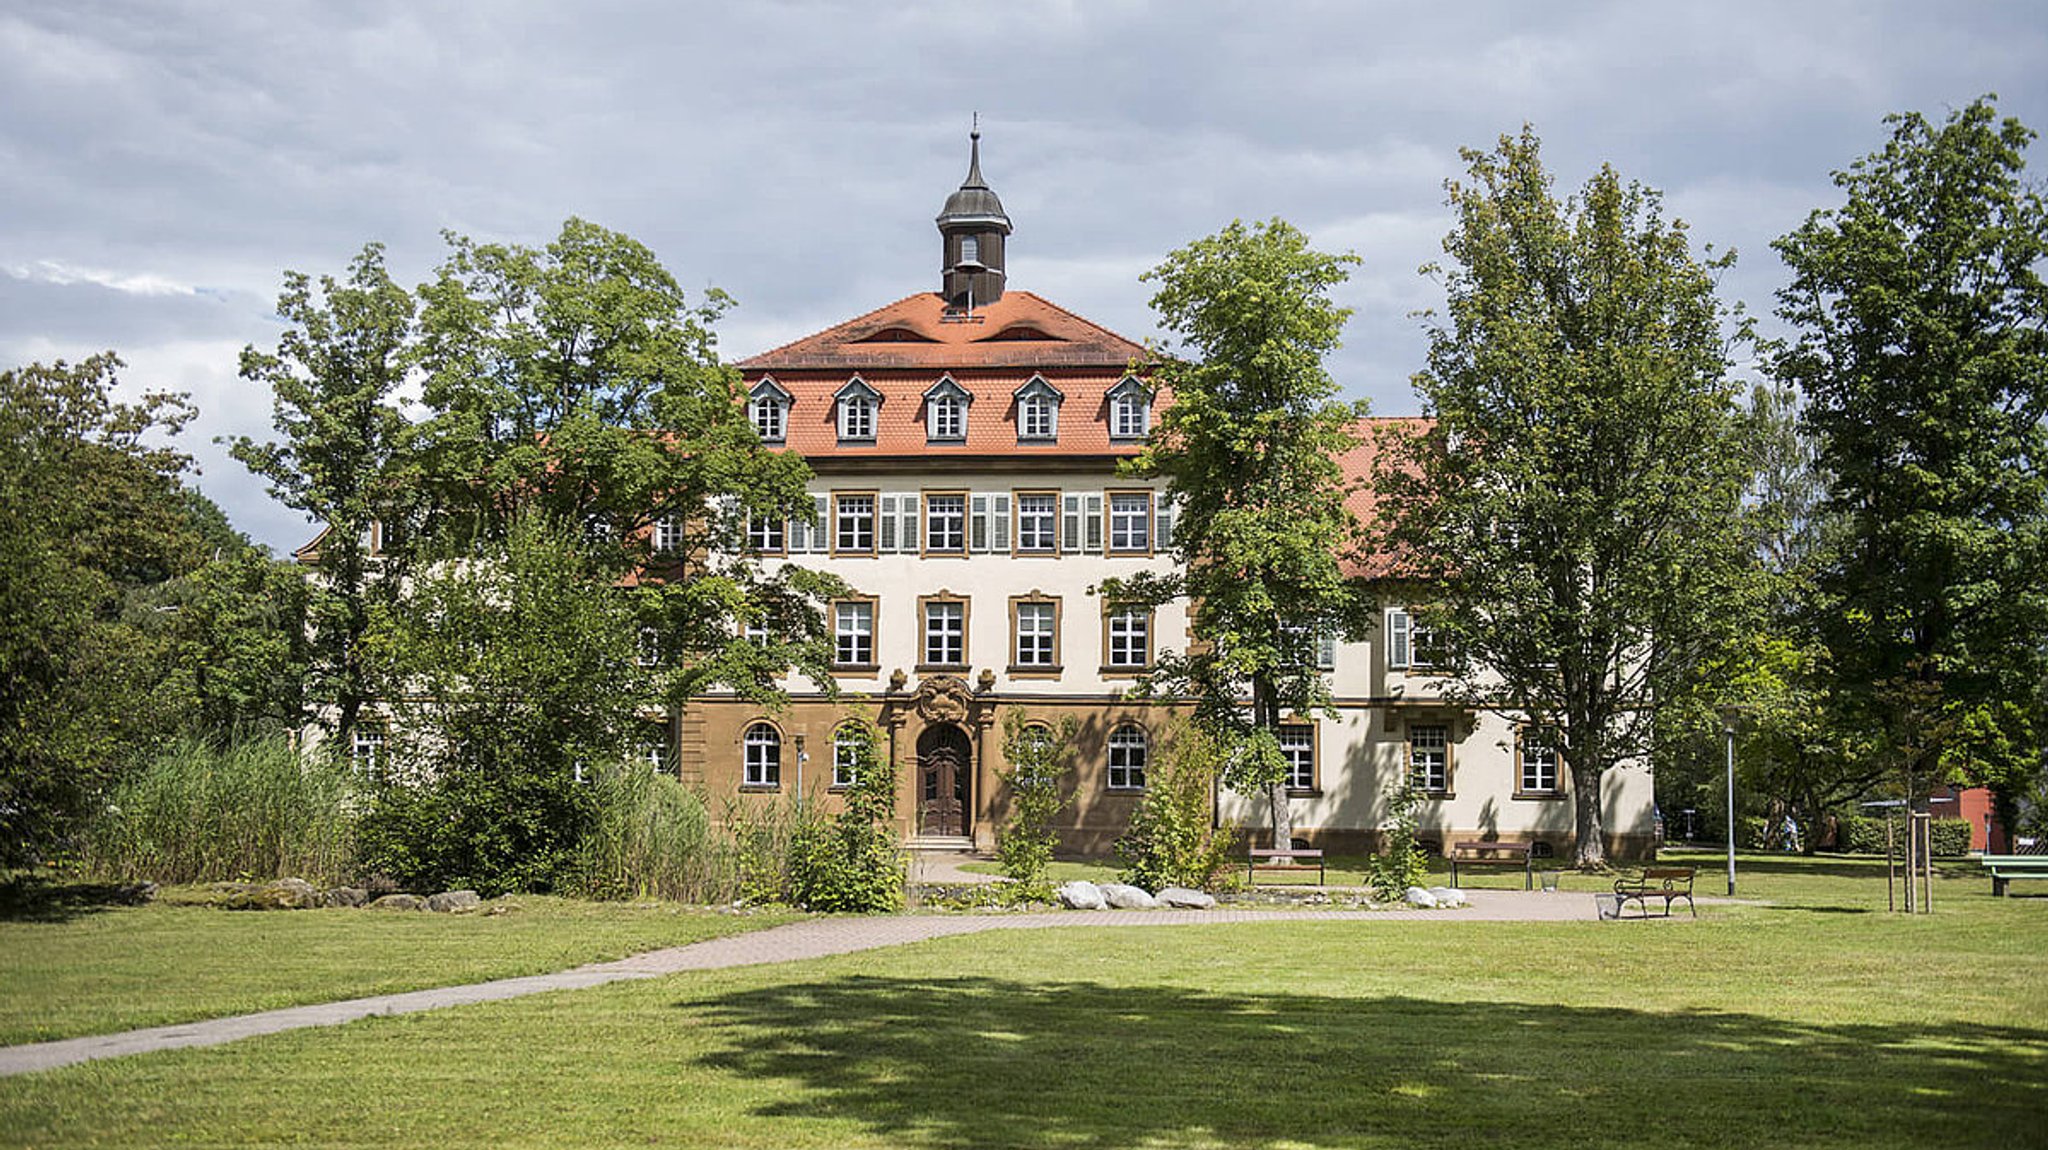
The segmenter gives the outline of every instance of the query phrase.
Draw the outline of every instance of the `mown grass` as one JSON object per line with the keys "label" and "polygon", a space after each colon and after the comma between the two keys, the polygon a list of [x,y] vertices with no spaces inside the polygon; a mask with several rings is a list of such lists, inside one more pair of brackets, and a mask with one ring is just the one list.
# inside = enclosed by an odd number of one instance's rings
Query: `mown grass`
{"label": "mown grass", "polygon": [[1928,918],[1753,907],[1664,923],[1480,923],[1452,918],[997,932],[796,964],[693,974],[88,1065],[0,1082],[0,1140],[25,1144],[297,1141],[383,1145],[1052,1146],[1701,1146],[2020,1147],[2048,1143],[2048,899],[1956,900]]}
{"label": "mown grass", "polygon": [[535,896],[511,899],[518,908],[497,916],[338,909],[279,912],[233,912],[168,902],[136,907],[103,906],[71,895],[81,888],[59,888],[0,907],[0,1045],[167,1024],[303,1004],[538,973],[763,927],[795,917],[785,913],[726,914],[668,904],[593,903]]}

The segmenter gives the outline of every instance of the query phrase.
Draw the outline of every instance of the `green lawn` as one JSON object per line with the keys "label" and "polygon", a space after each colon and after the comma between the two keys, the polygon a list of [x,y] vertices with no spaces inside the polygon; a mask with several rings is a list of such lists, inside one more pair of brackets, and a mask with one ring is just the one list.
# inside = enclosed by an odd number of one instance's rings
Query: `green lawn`
{"label": "green lawn", "polygon": [[282,1141],[400,1145],[1033,1146],[1616,1146],[2048,1146],[2048,897],[1992,900],[1958,879],[1937,894],[1937,915],[1907,918],[1871,911],[1867,873],[1831,874],[1822,862],[1756,860],[1758,894],[1777,882],[1788,905],[1704,909],[1698,922],[1507,924],[1368,916],[1357,922],[996,932],[796,964],[684,975],[95,1064],[0,1081],[0,1142],[142,1144]]}
{"label": "green lawn", "polygon": [[336,909],[283,912],[232,912],[187,905],[106,907],[48,898],[10,905],[0,915],[0,1045],[99,1033],[289,1006],[544,972],[775,924],[795,916],[784,914],[734,915],[668,905],[610,904],[521,896],[516,910],[497,916]]}

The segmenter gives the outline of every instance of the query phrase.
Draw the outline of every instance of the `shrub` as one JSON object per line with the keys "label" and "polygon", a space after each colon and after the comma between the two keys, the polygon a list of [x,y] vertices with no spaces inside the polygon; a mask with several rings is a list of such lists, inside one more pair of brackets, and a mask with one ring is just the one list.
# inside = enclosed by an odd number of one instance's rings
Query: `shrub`
{"label": "shrub", "polygon": [[582,841],[575,888],[583,896],[602,899],[653,898],[691,902],[723,901],[736,886],[730,852],[719,850],[711,835],[707,811],[700,796],[677,780],[638,760],[599,767],[590,782],[595,809],[594,822]]}
{"label": "shrub", "polygon": [[789,890],[797,904],[811,910],[868,913],[900,909],[904,898],[904,873],[894,825],[896,774],[894,766],[876,752],[874,728],[864,723],[854,723],[847,730],[853,740],[853,783],[844,791],[845,809],[828,823],[800,822],[790,850]]}
{"label": "shrub", "polygon": [[1383,828],[1383,851],[1368,858],[1366,865],[1366,878],[1375,898],[1386,903],[1402,899],[1408,887],[1420,885],[1427,875],[1427,859],[1416,841],[1417,821],[1416,811],[1420,804],[1420,796],[1411,785],[1404,784],[1389,797],[1388,823]]}
{"label": "shrub", "polygon": [[1030,723],[1022,713],[1013,710],[1005,716],[1004,756],[1007,765],[997,772],[1009,792],[1009,809],[997,832],[997,854],[1003,872],[1016,886],[1016,898],[1049,902],[1052,892],[1044,875],[1058,840],[1051,822],[1070,800],[1064,785],[1073,770],[1077,724],[1071,716],[1064,718],[1056,731],[1041,724]]}
{"label": "shrub", "polygon": [[267,736],[220,745],[191,738],[169,746],[114,788],[109,805],[89,826],[82,860],[88,874],[112,880],[176,883],[282,877],[337,880],[350,872],[354,846],[353,803],[356,782],[347,767],[324,755],[300,756],[282,736]]}
{"label": "shrub", "polygon": [[[1882,854],[1886,851],[1886,819],[1882,817],[1846,816],[1837,821],[1837,849],[1845,853]],[[1952,857],[1967,855],[1970,849],[1971,827],[1966,819],[1934,819],[1931,824],[1932,849],[1935,856]],[[1903,816],[1893,819],[1894,850],[1901,853],[1905,850],[1906,827]]]}
{"label": "shrub", "polygon": [[1211,800],[1223,763],[1216,743],[1191,724],[1179,723],[1169,735],[1156,768],[1149,773],[1148,787],[1125,834],[1116,842],[1116,855],[1123,865],[1122,880],[1153,892],[1168,886],[1214,888],[1231,871],[1229,853],[1236,834],[1211,827]]}

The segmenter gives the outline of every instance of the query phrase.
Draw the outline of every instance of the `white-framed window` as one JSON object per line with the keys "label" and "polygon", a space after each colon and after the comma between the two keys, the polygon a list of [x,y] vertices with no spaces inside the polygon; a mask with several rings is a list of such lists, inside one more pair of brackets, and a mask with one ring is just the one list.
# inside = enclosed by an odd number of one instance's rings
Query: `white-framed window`
{"label": "white-framed window", "polygon": [[965,439],[965,414],[964,405],[956,399],[949,397],[939,397],[931,401],[928,411],[928,438],[933,441],[959,441]]}
{"label": "white-framed window", "polygon": [[1059,495],[1050,493],[1029,493],[1017,495],[1017,548],[1019,552],[1054,553],[1058,548],[1057,524]]}
{"label": "white-framed window", "polygon": [[1013,394],[1017,405],[1017,434],[1020,442],[1056,442],[1058,430],[1058,411],[1063,398],[1063,394],[1041,376],[1035,375]]}
{"label": "white-framed window", "polygon": [[669,767],[669,756],[665,737],[654,735],[643,740],[638,747],[639,758],[657,772],[666,771]]}
{"label": "white-framed window", "polygon": [[1425,669],[1438,666],[1441,656],[1433,633],[1419,618],[1402,608],[1390,608],[1386,614],[1386,630],[1389,667],[1395,669]]}
{"label": "white-framed window", "polygon": [[770,378],[763,377],[750,391],[747,415],[759,438],[765,443],[778,444],[785,442],[787,413],[793,398]]}
{"label": "white-framed window", "polygon": [[773,789],[780,786],[781,737],[774,727],[766,723],[755,723],[745,731],[743,746],[743,786]]}
{"label": "white-framed window", "polygon": [[860,735],[851,725],[843,725],[835,731],[833,743],[833,770],[831,786],[835,788],[847,788],[855,785],[860,757]]}
{"label": "white-framed window", "polygon": [[960,263],[979,263],[979,252],[978,237],[974,235],[961,236],[960,257]]}
{"label": "white-framed window", "polygon": [[352,730],[350,753],[351,763],[355,770],[369,777],[381,776],[387,765],[387,733],[383,727],[370,724],[359,724]]}
{"label": "white-framed window", "polygon": [[1151,498],[1149,493],[1139,492],[1111,493],[1108,499],[1110,524],[1109,539],[1109,552],[1148,552],[1151,544]]}
{"label": "white-framed window", "polygon": [[786,551],[787,538],[784,519],[776,516],[762,516],[750,515],[748,522],[748,546],[756,554],[780,554]]}
{"label": "white-framed window", "polygon": [[875,665],[874,634],[874,605],[873,601],[849,600],[834,604],[835,663],[840,666],[863,667]]}
{"label": "white-framed window", "polygon": [[875,549],[875,496],[866,494],[848,494],[835,496],[835,530],[833,551],[843,553],[872,553]]}
{"label": "white-framed window", "polygon": [[1448,790],[1448,728],[1442,724],[1408,724],[1409,773],[1411,785],[1424,792],[1440,793]]}
{"label": "white-framed window", "polygon": [[1111,732],[1108,743],[1107,786],[1113,790],[1143,790],[1146,785],[1146,772],[1148,752],[1148,741],[1145,731],[1134,724],[1123,724]]}
{"label": "white-framed window", "polygon": [[1143,440],[1149,433],[1149,417],[1152,397],[1143,384],[1134,377],[1128,377],[1108,392],[1109,412],[1109,430],[1112,440]]}
{"label": "white-framed window", "polygon": [[758,647],[767,648],[773,640],[773,635],[766,618],[756,616],[748,620],[743,633],[747,641]]}
{"label": "white-framed window", "polygon": [[871,443],[875,441],[877,410],[882,395],[856,376],[835,393],[839,438],[842,443]]}
{"label": "white-framed window", "polygon": [[965,665],[965,633],[966,611],[965,603],[953,600],[935,600],[924,603],[923,652],[925,664],[943,666]]}
{"label": "white-framed window", "polygon": [[635,664],[644,668],[657,666],[660,661],[660,635],[658,629],[652,626],[643,626],[637,631]]}
{"label": "white-framed window", "polygon": [[1559,789],[1559,757],[1555,732],[1547,728],[1535,726],[1523,726],[1519,733],[1519,791],[1526,794],[1555,794]]}
{"label": "white-framed window", "polygon": [[1315,786],[1315,728],[1311,725],[1282,725],[1277,732],[1279,750],[1287,762],[1286,786],[1293,790],[1312,790]]}
{"label": "white-framed window", "polygon": [[966,552],[966,496],[961,494],[934,494],[925,497],[925,551],[957,554]]}
{"label": "white-framed window", "polygon": [[1327,672],[1335,669],[1338,635],[1334,630],[1324,629],[1317,632],[1315,639],[1315,664],[1318,670]]}
{"label": "white-framed window", "polygon": [[1021,667],[1049,667],[1055,665],[1055,632],[1057,620],[1057,605],[1050,602],[1021,602],[1016,605],[1015,623],[1016,629],[1016,648],[1014,662]]}
{"label": "white-framed window", "polygon": [[680,551],[684,545],[682,521],[670,515],[657,518],[653,526],[652,539],[653,547],[656,552],[672,554]]}
{"label": "white-framed window", "polygon": [[1109,614],[1107,626],[1107,665],[1113,668],[1124,669],[1142,668],[1151,665],[1151,652],[1149,634],[1151,617],[1149,612],[1141,609],[1115,609]]}

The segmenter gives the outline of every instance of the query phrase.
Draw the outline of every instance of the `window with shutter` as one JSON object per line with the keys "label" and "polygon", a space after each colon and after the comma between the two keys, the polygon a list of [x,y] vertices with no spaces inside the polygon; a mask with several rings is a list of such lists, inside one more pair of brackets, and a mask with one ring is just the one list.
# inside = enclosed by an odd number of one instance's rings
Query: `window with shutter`
{"label": "window with shutter", "polygon": [[900,547],[906,552],[917,552],[919,545],[919,495],[904,494],[899,497],[899,509],[900,525],[898,537]]}
{"label": "window with shutter", "polygon": [[1083,549],[1090,553],[1101,553],[1103,549],[1103,497],[1099,495],[1087,495],[1085,499],[1086,512],[1085,519],[1085,537]]}
{"label": "window with shutter", "polygon": [[1155,518],[1156,552],[1166,552],[1172,547],[1176,507],[1176,501],[1168,497],[1162,497],[1159,501]]}
{"label": "window with shutter", "polygon": [[991,549],[998,551],[1005,551],[1009,549],[1010,496],[1000,494],[993,497],[992,536],[990,543]]}
{"label": "window with shutter", "polygon": [[986,552],[989,546],[989,501],[987,495],[974,495],[971,502],[972,506],[970,548],[973,552]]}
{"label": "window with shutter", "polygon": [[1064,497],[1062,543],[1062,550],[1072,553],[1081,551],[1082,527],[1082,501],[1079,495],[1068,495]]}
{"label": "window with shutter", "polygon": [[1316,646],[1316,664],[1319,670],[1329,671],[1334,670],[1336,657],[1337,637],[1333,632],[1325,631],[1318,634]]}
{"label": "window with shutter", "polygon": [[1410,618],[1405,610],[1397,608],[1388,610],[1386,619],[1388,666],[1393,669],[1407,669],[1410,664]]}
{"label": "window with shutter", "polygon": [[788,527],[788,551],[792,554],[808,553],[811,549],[811,526],[800,518],[791,518]]}
{"label": "window with shutter", "polygon": [[882,495],[880,499],[880,517],[878,525],[879,541],[879,549],[884,552],[895,552],[898,548],[898,497],[894,495]]}

